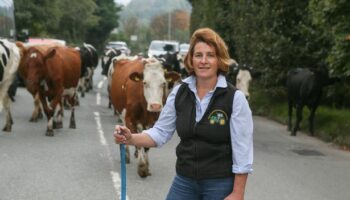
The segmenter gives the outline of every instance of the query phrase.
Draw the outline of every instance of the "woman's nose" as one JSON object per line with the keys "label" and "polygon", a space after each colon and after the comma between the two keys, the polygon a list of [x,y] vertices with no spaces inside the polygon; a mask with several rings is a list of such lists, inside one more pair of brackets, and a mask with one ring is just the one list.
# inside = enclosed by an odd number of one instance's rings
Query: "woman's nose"
{"label": "woman's nose", "polygon": [[201,63],[206,63],[207,61],[207,56],[202,56],[201,61],[200,59]]}

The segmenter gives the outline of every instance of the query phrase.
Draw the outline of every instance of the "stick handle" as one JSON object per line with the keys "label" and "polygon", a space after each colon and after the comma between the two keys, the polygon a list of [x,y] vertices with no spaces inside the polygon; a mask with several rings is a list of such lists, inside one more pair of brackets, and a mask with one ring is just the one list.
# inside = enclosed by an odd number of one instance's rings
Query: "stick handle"
{"label": "stick handle", "polygon": [[121,198],[119,199],[123,200],[126,200],[126,163],[125,148],[125,144],[120,144],[120,151],[121,167]]}

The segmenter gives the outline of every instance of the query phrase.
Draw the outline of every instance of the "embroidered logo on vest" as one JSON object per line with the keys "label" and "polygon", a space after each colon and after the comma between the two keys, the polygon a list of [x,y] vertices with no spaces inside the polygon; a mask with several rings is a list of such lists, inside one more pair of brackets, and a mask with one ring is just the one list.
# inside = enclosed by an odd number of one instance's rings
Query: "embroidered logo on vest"
{"label": "embroidered logo on vest", "polygon": [[212,125],[217,124],[221,125],[225,125],[227,120],[228,120],[227,114],[222,110],[216,109],[217,110],[213,110],[210,114],[208,118],[210,124]]}

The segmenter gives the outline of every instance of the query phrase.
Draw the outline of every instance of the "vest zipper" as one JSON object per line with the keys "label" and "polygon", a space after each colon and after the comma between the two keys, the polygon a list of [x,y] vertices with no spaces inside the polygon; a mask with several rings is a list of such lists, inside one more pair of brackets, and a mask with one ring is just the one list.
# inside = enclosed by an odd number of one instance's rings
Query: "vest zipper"
{"label": "vest zipper", "polygon": [[[198,177],[198,166],[197,151],[197,147],[195,141],[194,144],[194,175],[196,180]],[[193,126],[193,132],[195,136],[196,134],[196,128],[197,122],[195,122]]]}

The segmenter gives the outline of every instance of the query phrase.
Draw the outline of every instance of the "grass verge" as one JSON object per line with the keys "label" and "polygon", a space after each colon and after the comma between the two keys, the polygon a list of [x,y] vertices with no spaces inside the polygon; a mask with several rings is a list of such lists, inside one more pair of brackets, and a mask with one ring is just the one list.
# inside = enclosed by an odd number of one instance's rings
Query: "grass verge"
{"label": "grass verge", "polygon": [[[350,109],[335,109],[323,106],[319,106],[316,112],[315,119],[315,136],[327,142],[330,142],[340,146],[341,148],[346,149],[350,149]],[[251,95],[250,105],[254,115],[259,115],[267,117],[271,119],[279,122],[283,124],[287,124],[288,117],[288,113],[287,98],[285,93],[284,88],[277,89],[276,91],[272,92],[253,84],[250,91]],[[309,111],[307,107],[304,107],[303,112],[303,119],[300,125],[301,131],[308,133],[308,121]],[[293,123],[295,120],[295,110],[293,110]]]}

